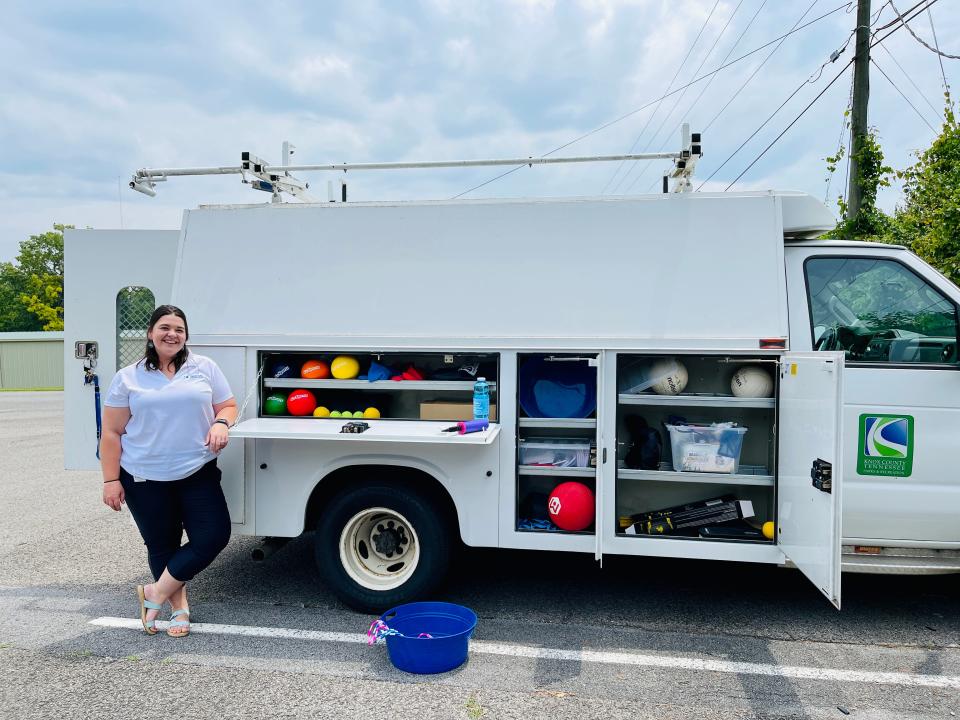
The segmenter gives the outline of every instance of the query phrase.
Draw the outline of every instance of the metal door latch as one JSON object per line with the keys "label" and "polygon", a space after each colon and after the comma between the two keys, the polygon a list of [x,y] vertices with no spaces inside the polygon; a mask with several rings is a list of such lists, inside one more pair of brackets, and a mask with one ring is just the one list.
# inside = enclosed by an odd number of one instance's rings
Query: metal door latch
{"label": "metal door latch", "polygon": [[98,343],[94,341],[75,341],[75,359],[96,360],[98,356]]}
{"label": "metal door latch", "polygon": [[832,463],[818,458],[813,462],[811,471],[812,485],[820,491],[828,493],[832,493]]}

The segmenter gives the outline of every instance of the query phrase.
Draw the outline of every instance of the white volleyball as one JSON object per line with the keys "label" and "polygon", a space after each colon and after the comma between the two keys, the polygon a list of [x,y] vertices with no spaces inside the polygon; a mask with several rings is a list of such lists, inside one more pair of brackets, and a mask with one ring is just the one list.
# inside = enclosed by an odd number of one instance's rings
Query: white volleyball
{"label": "white volleyball", "polygon": [[650,368],[649,377],[656,380],[651,386],[654,392],[661,395],[676,395],[683,391],[688,381],[688,372],[684,365],[679,361],[673,358],[666,358],[655,362]]}
{"label": "white volleyball", "polygon": [[773,393],[773,380],[770,374],[763,368],[753,365],[741,367],[735,372],[731,381],[731,390],[733,395],[737,397],[754,398],[764,398],[771,397]]}

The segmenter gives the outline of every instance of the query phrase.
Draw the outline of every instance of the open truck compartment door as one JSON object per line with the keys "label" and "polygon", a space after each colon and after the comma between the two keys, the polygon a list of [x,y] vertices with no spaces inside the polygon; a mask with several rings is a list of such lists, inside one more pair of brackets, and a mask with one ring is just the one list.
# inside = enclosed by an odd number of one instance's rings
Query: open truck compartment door
{"label": "open truck compartment door", "polygon": [[842,392],[843,353],[837,352],[797,352],[784,355],[780,367],[779,444],[777,508],[777,542],[784,555],[804,573],[839,610],[840,605],[842,448],[840,440],[840,419]]}

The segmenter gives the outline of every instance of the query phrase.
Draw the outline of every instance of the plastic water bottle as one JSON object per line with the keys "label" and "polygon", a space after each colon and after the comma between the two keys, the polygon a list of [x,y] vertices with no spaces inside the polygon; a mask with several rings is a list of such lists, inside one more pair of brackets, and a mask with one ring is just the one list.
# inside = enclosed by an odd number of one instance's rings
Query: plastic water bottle
{"label": "plastic water bottle", "polygon": [[479,420],[489,420],[489,386],[484,377],[478,377],[473,388],[473,411],[474,419]]}

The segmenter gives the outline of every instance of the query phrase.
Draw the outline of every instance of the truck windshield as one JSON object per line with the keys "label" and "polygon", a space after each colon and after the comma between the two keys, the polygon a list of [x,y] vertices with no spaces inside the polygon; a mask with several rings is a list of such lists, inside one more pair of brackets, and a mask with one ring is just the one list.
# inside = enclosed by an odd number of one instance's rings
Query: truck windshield
{"label": "truck windshield", "polygon": [[819,350],[843,350],[849,360],[868,362],[906,363],[957,363],[957,307],[938,291],[906,267],[893,260],[869,258],[822,257],[809,259],[805,266],[813,331],[814,349]]}

